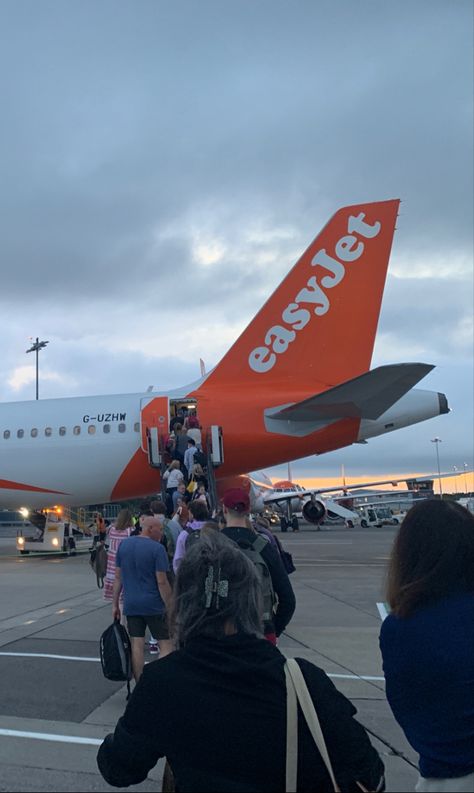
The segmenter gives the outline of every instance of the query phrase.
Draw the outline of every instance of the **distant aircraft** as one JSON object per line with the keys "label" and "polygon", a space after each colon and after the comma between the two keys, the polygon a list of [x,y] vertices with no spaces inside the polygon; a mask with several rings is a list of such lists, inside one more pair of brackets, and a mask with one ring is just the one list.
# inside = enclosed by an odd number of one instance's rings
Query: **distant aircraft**
{"label": "distant aircraft", "polygon": [[[216,491],[220,493],[234,484],[241,473],[270,467],[313,454],[323,454],[449,412],[445,394],[413,388],[434,366],[423,363],[398,363],[369,370],[399,203],[397,199],[342,208],[334,215],[217,366],[193,384],[173,391],[18,402],[0,404],[0,504],[5,507],[43,508],[57,504],[72,505],[124,501],[158,492],[170,417],[181,407],[197,411],[202,430],[204,448],[215,476]],[[253,287],[250,275],[246,288]]]}
{"label": "distant aircraft", "polygon": [[[361,509],[375,508],[381,515],[385,508],[385,518],[389,517],[388,503],[400,503],[406,493],[413,494],[413,489],[394,492],[391,500],[370,499],[359,492],[362,488],[370,488],[390,484],[396,487],[399,483],[407,481],[407,477],[372,481],[351,485],[345,484],[322,488],[305,489],[299,484],[289,481],[283,481],[272,484],[267,475],[260,473],[248,475],[248,485],[243,476],[241,483],[249,488],[252,507],[257,512],[274,509],[281,515],[280,524],[284,532],[290,525],[294,531],[299,529],[299,515],[306,521],[318,527],[326,520],[335,520],[341,517],[348,525],[360,522],[363,527],[371,524],[378,525],[380,519],[369,520],[361,513]],[[411,483],[420,485],[425,482],[432,483],[434,479],[455,476],[452,472],[443,474],[430,474],[409,479]],[[398,523],[390,513],[391,523]],[[354,501],[358,501],[363,499],[363,503],[354,505]]]}

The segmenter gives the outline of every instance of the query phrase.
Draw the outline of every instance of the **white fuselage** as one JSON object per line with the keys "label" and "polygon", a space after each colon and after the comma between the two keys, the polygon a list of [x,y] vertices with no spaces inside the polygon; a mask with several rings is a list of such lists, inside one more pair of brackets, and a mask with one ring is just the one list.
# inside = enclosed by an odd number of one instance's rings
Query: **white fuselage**
{"label": "white fuselage", "polygon": [[140,416],[141,394],[85,397],[29,402],[7,403],[0,405],[0,479],[2,486],[0,497],[3,506],[16,506],[22,502],[31,507],[44,507],[59,503],[71,505],[99,503],[109,500],[115,484],[129,461],[141,446]]}
{"label": "white fuselage", "polygon": [[[160,487],[160,474],[149,466],[145,434],[148,419],[144,419],[147,403],[165,402],[160,418],[163,427],[168,427],[168,397],[182,401],[190,389],[189,385],[169,394],[145,393],[83,397],[0,404],[0,505],[4,507],[20,507],[41,508],[59,504],[75,506],[125,500],[158,492]],[[435,416],[448,410],[445,397],[435,392],[413,389],[376,420],[361,420],[357,440],[361,441]],[[246,442],[244,455],[240,435],[234,431],[239,408],[230,412],[230,428],[225,430],[226,455],[229,460],[238,455],[244,461],[240,473],[253,469],[257,452],[261,455],[267,435],[254,436]],[[279,444],[270,451],[273,456],[263,461],[264,465],[273,465],[290,459],[285,449],[286,437],[281,435],[281,450]],[[309,445],[307,437],[301,440],[306,444],[300,455],[318,452],[318,431]],[[206,426],[213,423],[214,409],[208,403]],[[265,494],[262,490],[260,496],[263,504]],[[226,399],[223,393],[219,404]]]}

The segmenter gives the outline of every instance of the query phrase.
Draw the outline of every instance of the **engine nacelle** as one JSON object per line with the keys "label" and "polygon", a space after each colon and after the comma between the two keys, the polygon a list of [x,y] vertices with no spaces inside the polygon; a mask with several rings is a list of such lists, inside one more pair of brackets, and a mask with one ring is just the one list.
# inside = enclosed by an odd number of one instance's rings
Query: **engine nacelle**
{"label": "engine nacelle", "polygon": [[308,500],[304,505],[302,511],[303,518],[308,522],[312,524],[317,525],[322,522],[326,514],[326,510],[325,506],[322,502],[315,500]]}

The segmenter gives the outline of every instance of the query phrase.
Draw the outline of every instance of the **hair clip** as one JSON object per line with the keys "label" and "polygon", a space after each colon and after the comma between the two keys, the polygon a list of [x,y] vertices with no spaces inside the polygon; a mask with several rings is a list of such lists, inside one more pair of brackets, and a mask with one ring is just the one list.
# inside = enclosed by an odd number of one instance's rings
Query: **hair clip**
{"label": "hair clip", "polygon": [[212,604],[212,600],[214,593],[216,596],[216,609],[219,609],[219,598],[225,598],[228,596],[229,586],[228,580],[221,580],[220,576],[221,572],[220,567],[218,568],[217,581],[214,581],[214,566],[210,565],[207,576],[205,580],[205,594],[206,598],[205,603],[205,609],[210,608]]}

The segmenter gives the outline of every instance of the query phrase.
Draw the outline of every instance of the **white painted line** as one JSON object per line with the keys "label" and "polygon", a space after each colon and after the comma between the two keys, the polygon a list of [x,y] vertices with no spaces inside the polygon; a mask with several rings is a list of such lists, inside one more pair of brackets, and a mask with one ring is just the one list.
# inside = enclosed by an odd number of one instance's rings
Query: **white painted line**
{"label": "white painted line", "polygon": [[52,734],[23,731],[4,729],[0,729],[0,736],[18,738],[24,738],[38,740],[85,745],[100,746],[104,739],[89,738],[77,736],[71,736],[56,734]]}
{"label": "white painted line", "polygon": [[100,662],[100,659],[95,657],[82,657],[59,655],[52,654],[17,652],[0,652],[0,657],[14,657],[37,658],[42,658],[62,660],[93,662]]}
{"label": "white painted line", "polygon": [[351,675],[347,674],[333,674],[327,673],[329,678],[340,679],[350,679],[366,681],[378,681],[382,682],[385,680],[384,677],[376,676]]}
{"label": "white painted line", "polygon": [[[100,663],[100,658],[94,657],[89,657],[69,656],[49,654],[35,653],[9,652],[0,652],[0,657],[15,657],[36,658],[40,658],[60,660],[91,662]],[[384,681],[384,677],[375,676],[371,676],[343,674],[336,674],[328,673],[328,677],[336,679],[349,679],[367,681]],[[0,730],[0,735],[2,734]]]}
{"label": "white painted line", "polygon": [[327,568],[334,567],[343,568],[350,567],[377,568],[383,567],[386,565],[381,562],[370,561],[365,563],[330,561],[321,560],[305,561],[293,557],[293,561],[297,567],[322,567]]}

